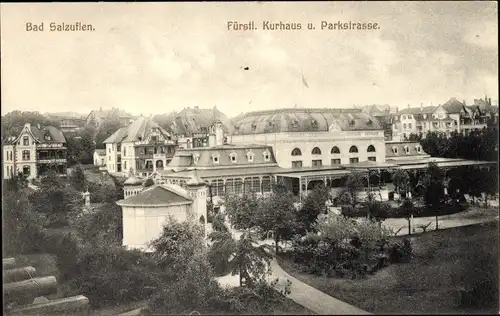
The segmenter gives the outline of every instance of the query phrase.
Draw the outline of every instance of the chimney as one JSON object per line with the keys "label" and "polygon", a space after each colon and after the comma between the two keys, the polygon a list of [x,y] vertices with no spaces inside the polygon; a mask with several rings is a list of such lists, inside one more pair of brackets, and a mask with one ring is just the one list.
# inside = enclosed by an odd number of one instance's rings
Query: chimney
{"label": "chimney", "polygon": [[421,113],[423,110],[423,103],[421,103],[420,107]]}
{"label": "chimney", "polygon": [[492,105],[491,102],[491,98],[489,98],[488,101],[488,105],[492,106],[490,105]]}
{"label": "chimney", "polygon": [[466,101],[464,99],[463,101],[463,105],[465,106],[466,105]]}

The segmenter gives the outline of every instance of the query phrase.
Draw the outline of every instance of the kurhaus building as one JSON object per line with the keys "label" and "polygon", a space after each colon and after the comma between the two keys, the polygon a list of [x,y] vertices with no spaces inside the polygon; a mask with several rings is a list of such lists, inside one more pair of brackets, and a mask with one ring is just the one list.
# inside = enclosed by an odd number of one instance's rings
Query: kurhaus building
{"label": "kurhaus building", "polygon": [[[207,147],[177,149],[171,161],[165,170],[152,174],[157,183],[177,184],[183,186],[195,169],[209,187],[211,196],[216,199],[223,197],[225,193],[236,194],[252,191],[259,193],[270,192],[271,183],[276,181],[285,184],[299,197],[318,184],[326,185],[337,191],[342,188],[349,173],[356,171],[366,174],[366,186],[370,182],[379,184],[384,172],[398,168],[414,170],[425,169],[430,160],[445,168],[452,168],[465,165],[488,164],[484,162],[477,162],[458,159],[434,158],[425,153],[417,142],[384,142],[384,130],[372,116],[356,111],[348,111],[324,109],[283,109],[271,111],[252,112],[240,117],[235,123],[233,136],[225,133],[221,123],[216,121]],[[375,179],[367,175],[377,170]]]}

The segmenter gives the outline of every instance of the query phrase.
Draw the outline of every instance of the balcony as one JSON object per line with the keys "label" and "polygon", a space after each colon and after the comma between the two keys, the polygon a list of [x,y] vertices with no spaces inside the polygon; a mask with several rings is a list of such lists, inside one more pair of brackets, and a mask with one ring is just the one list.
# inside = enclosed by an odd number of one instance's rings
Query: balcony
{"label": "balcony", "polygon": [[66,164],[67,160],[66,158],[55,158],[49,159],[45,158],[47,159],[39,159],[38,158],[37,163],[42,164]]}

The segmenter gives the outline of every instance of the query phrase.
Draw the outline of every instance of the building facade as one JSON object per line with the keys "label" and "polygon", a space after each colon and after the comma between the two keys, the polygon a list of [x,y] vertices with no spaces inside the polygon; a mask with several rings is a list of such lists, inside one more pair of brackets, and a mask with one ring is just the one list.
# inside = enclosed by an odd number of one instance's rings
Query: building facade
{"label": "building facade", "polygon": [[67,159],[67,153],[66,140],[62,132],[57,128],[50,126],[43,127],[39,126],[33,126],[26,122],[19,136],[10,138],[3,148],[3,169],[4,178],[10,178],[20,173],[28,179],[34,179],[47,172],[52,171],[62,176],[66,175]]}
{"label": "building facade", "polygon": [[198,177],[196,173],[193,173],[186,183],[184,188],[174,185],[155,185],[145,188],[143,186],[142,180],[134,176],[127,179],[124,184],[124,199],[116,202],[122,208],[123,234],[123,246],[132,249],[139,249],[145,251],[152,251],[148,246],[149,242],[161,235],[164,225],[172,218],[180,222],[185,221],[200,222],[204,224],[206,238],[207,212],[207,205],[208,191],[204,182]]}
{"label": "building facade", "polygon": [[94,166],[97,166],[102,167],[106,166],[106,150],[104,149],[96,149],[94,152],[93,156]]}
{"label": "building facade", "polygon": [[128,126],[121,128],[104,141],[106,148],[106,167],[108,172],[126,175],[132,172],[143,177],[150,176],[153,172],[163,170],[173,157],[177,146],[177,141],[166,131],[150,119],[141,116]]}
{"label": "building facade", "polygon": [[394,118],[393,123],[393,140],[407,140],[410,134],[416,134],[425,137],[428,133],[433,132],[443,133],[449,137],[455,132],[467,135],[472,131],[478,131],[490,125],[498,124],[498,106],[491,106],[491,98],[485,97],[485,100],[479,99],[475,99],[473,105],[466,105],[465,101],[460,102],[456,98],[452,98],[445,103],[439,106],[415,107],[409,107],[397,113]]}
{"label": "building facade", "polygon": [[100,110],[92,110],[85,119],[85,124],[90,125],[97,128],[105,121],[110,119],[114,119],[118,120],[123,127],[127,126],[134,121],[135,117],[130,114],[126,112],[116,108],[112,108],[111,110],[103,110],[101,107]]}

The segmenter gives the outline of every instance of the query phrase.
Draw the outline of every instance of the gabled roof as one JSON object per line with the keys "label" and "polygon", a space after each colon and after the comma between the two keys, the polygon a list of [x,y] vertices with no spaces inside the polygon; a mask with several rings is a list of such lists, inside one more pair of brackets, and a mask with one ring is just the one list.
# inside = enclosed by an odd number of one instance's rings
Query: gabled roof
{"label": "gabled roof", "polygon": [[[28,130],[37,142],[44,144],[62,143],[66,143],[66,140],[62,132],[58,129],[52,126],[47,126],[39,128],[33,126],[27,123],[23,128],[22,133],[11,142],[11,144],[18,141],[21,135],[25,129],[29,129]],[[50,140],[45,139],[46,135],[50,136]]]}
{"label": "gabled roof", "polygon": [[106,154],[106,150],[104,149],[96,149],[95,152],[96,153],[100,156],[105,156]]}
{"label": "gabled roof", "polygon": [[464,107],[464,103],[463,103],[459,101],[454,97],[453,97],[441,106],[450,114],[454,114],[462,112],[461,111]]}
{"label": "gabled roof", "polygon": [[367,105],[363,107],[362,112],[373,116],[383,116],[392,114],[397,112],[397,111],[396,107],[393,107],[387,104],[383,105],[377,105],[373,104],[375,105]]}
{"label": "gabled roof", "polygon": [[127,127],[120,128],[102,143],[111,143],[132,142],[139,141],[145,139],[152,128],[157,128],[162,133],[166,136],[170,136],[170,134],[162,128],[155,122],[150,119],[143,117],[137,119]]}
{"label": "gabled roof", "polygon": [[138,194],[116,202],[119,206],[136,206],[155,207],[166,206],[183,205],[190,204],[194,201],[187,196],[181,193],[177,190],[167,185],[156,185],[146,189]]}
{"label": "gabled roof", "polygon": [[435,106],[420,106],[418,107],[411,107],[403,109],[398,112],[397,111],[397,115],[406,114],[415,114],[419,113],[426,114],[431,114],[439,107]]}
{"label": "gabled roof", "polygon": [[176,114],[170,126],[170,128],[174,134],[181,135],[187,135],[195,133],[201,133],[203,130],[208,131],[215,122],[218,121],[222,122],[223,127],[227,133],[233,133],[233,127],[231,122],[225,114],[220,111],[215,107],[211,109],[204,109],[196,106],[193,108],[189,107]]}

